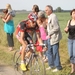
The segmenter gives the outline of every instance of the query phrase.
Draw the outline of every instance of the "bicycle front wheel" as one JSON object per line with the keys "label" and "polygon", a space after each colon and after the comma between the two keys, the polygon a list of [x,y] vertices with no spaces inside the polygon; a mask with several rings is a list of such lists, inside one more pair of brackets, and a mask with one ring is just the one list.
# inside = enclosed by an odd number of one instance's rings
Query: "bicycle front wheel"
{"label": "bicycle front wheel", "polygon": [[42,59],[42,58],[37,55],[35,55],[32,59],[30,65],[31,63],[30,71],[31,75],[46,75],[46,72],[44,63]]}
{"label": "bicycle front wheel", "polygon": [[14,68],[15,72],[16,75],[22,75],[23,73],[21,69],[20,69],[21,57],[20,59],[21,53],[20,55],[20,50],[16,50],[18,51],[15,51],[13,59]]}

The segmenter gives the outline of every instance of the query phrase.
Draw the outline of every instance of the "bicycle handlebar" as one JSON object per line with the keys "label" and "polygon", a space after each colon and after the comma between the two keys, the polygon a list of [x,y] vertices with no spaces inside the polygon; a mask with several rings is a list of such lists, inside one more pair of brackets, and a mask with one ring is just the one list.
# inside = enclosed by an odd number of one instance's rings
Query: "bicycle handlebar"
{"label": "bicycle handlebar", "polygon": [[44,46],[45,48],[46,44],[28,44],[27,47],[38,46]]}
{"label": "bicycle handlebar", "polygon": [[[30,50],[30,48],[34,50],[34,47],[38,46],[47,47],[46,44],[28,44],[26,48],[26,51],[29,51]],[[22,50],[21,48],[20,50]],[[21,47],[22,48],[22,47]]]}

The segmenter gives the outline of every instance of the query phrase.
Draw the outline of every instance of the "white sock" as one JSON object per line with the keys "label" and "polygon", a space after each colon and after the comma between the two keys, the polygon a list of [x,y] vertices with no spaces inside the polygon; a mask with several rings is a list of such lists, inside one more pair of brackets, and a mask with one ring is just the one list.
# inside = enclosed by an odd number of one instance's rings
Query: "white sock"
{"label": "white sock", "polygon": [[21,62],[22,63],[24,63],[23,59]]}

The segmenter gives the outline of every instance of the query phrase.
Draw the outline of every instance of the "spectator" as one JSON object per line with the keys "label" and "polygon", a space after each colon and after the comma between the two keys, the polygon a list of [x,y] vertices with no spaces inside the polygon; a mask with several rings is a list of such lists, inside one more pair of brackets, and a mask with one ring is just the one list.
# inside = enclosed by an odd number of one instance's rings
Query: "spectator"
{"label": "spectator", "polygon": [[[39,27],[41,38],[43,42],[43,43],[47,45],[47,38],[48,40],[47,35],[47,30],[46,32],[47,24],[47,19],[44,12],[43,11],[39,11],[41,12],[38,12],[38,17],[37,22]],[[48,57],[47,59],[47,51],[40,50],[42,48],[39,48],[39,49],[41,53],[41,56],[43,56],[43,51],[44,53],[44,59],[43,57],[44,61],[47,61]]]}
{"label": "spectator", "polygon": [[[39,10],[39,9],[38,5],[35,4],[34,6],[33,4],[32,11],[28,16],[28,18],[32,19],[32,14],[35,18],[36,16],[36,20],[37,22],[38,16],[37,18]],[[33,43],[35,43],[39,44],[39,40],[38,42],[37,37],[40,39],[41,39],[39,35],[40,35],[39,30],[38,24],[36,23],[36,27],[38,30],[36,33],[35,30],[32,30],[32,33],[31,33],[33,40],[34,38]],[[42,51],[42,47],[41,46],[37,46],[37,50]],[[42,57],[41,52],[38,52],[40,53],[40,57],[41,55]]]}
{"label": "spectator", "polygon": [[59,41],[60,41],[62,37],[59,25],[58,20],[56,16],[53,12],[53,10],[52,6],[48,5],[47,5],[45,9],[46,14],[48,17],[48,23],[47,27],[48,35],[50,38],[49,40],[48,38],[48,62],[50,67],[49,67],[45,70],[48,70],[54,67],[56,68],[53,70],[53,72],[57,72],[57,71],[62,69],[61,63],[60,62],[59,49]]}
{"label": "spectator", "polygon": [[33,5],[32,9],[32,13],[35,13],[33,14],[38,15],[39,9],[38,5],[34,4],[36,5]]}
{"label": "spectator", "polygon": [[[38,11],[39,13],[39,9],[38,4],[37,6],[36,4],[32,6],[32,11],[28,16],[29,19],[31,15],[34,15],[37,19]],[[31,33],[33,37],[34,41],[33,39],[33,42],[36,43],[37,38],[35,30],[34,29],[32,33]],[[38,29],[38,25],[36,25],[37,27]],[[31,18],[32,18],[32,17],[31,16]]]}
{"label": "spectator", "polygon": [[68,22],[66,28],[63,30],[67,33],[69,33],[68,38],[68,50],[70,59],[71,67],[71,73],[72,75],[75,71],[75,9],[73,9],[70,13],[71,17],[72,17]]}
{"label": "spectator", "polygon": [[9,8],[5,10],[7,10],[7,12],[3,11],[5,14],[4,18],[2,15],[1,18],[4,23],[4,30],[7,34],[7,39],[9,47],[9,50],[12,51],[14,46],[13,36],[14,28],[13,16],[9,11],[8,9],[10,8],[12,11],[11,6],[10,4],[6,4],[9,5],[5,7],[7,8],[7,7]]}

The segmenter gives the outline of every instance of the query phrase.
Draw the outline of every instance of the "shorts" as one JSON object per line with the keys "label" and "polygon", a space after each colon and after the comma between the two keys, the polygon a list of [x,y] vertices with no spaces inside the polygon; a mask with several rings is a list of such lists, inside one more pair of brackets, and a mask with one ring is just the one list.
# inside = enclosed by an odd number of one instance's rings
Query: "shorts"
{"label": "shorts", "polygon": [[[33,43],[32,38],[29,33],[25,32],[24,40],[29,44]],[[19,42],[21,42],[20,39],[20,34],[19,32],[17,36],[16,34],[16,38],[17,38]]]}
{"label": "shorts", "polygon": [[27,42],[29,44],[33,43],[32,38],[30,34],[26,32],[25,34],[25,38],[24,38]]}

